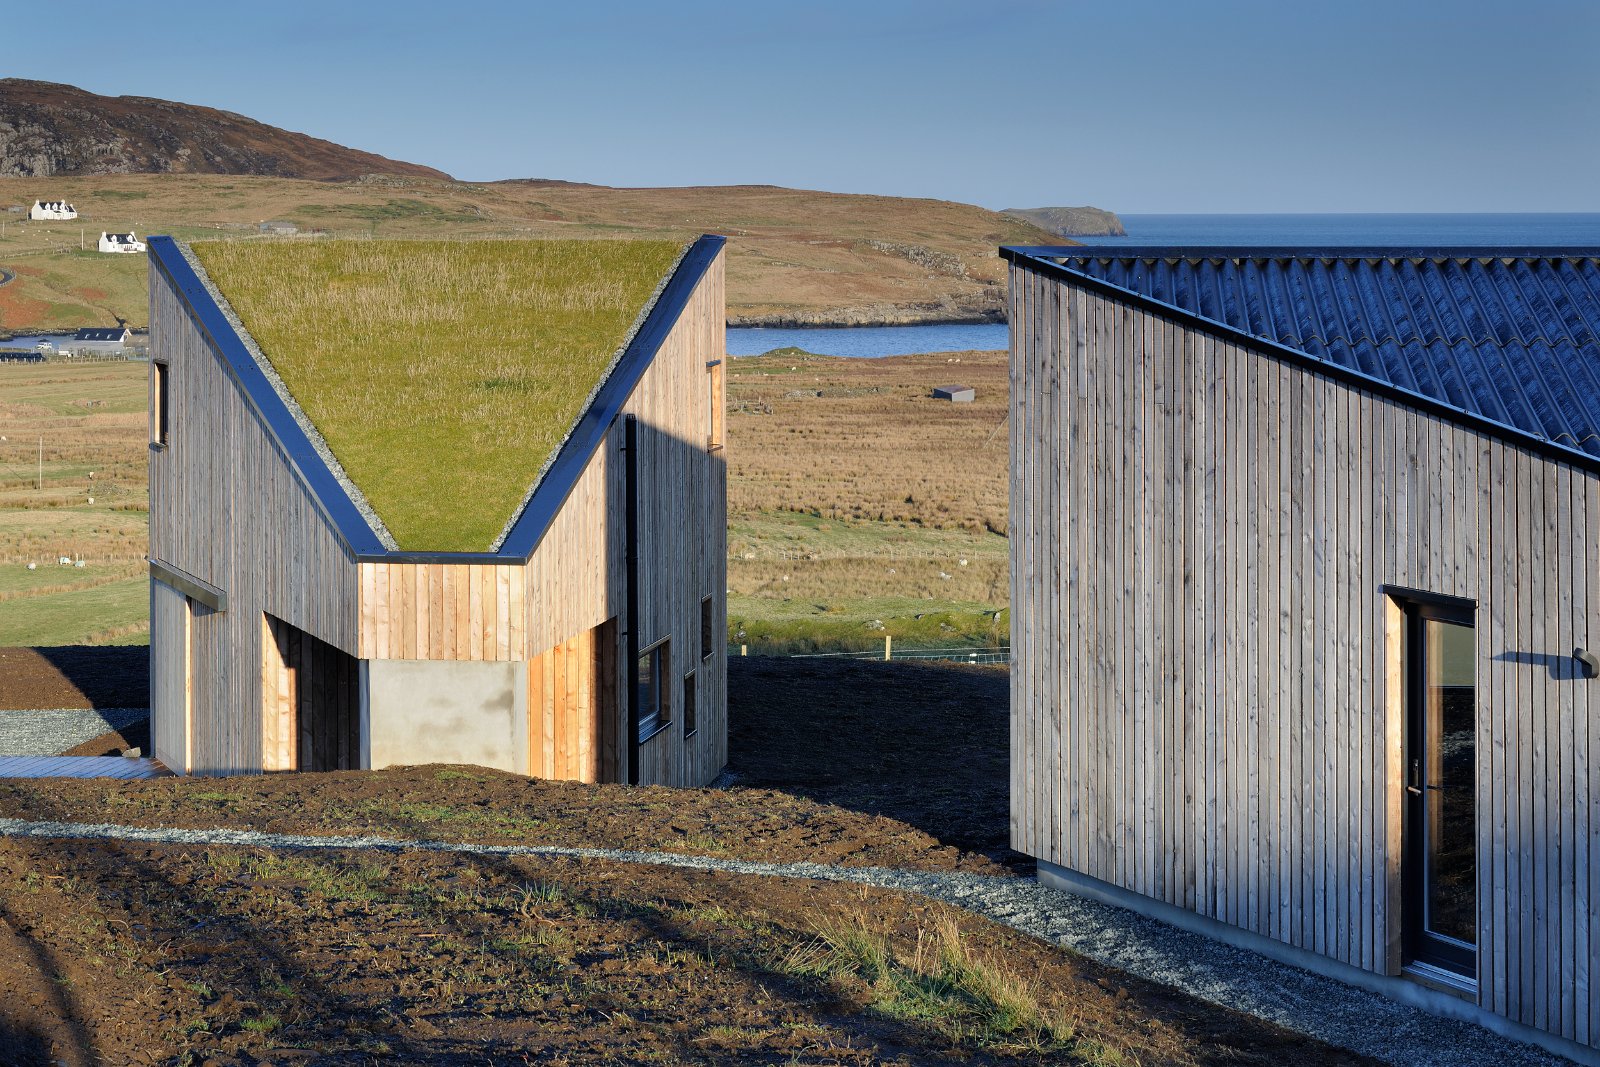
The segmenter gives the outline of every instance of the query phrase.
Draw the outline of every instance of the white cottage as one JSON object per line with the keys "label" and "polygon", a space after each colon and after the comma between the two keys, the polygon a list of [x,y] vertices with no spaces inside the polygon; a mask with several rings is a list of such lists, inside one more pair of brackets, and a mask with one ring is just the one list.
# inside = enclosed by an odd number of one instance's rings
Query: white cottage
{"label": "white cottage", "polygon": [[73,205],[65,201],[40,201],[36,200],[29,213],[30,220],[36,221],[55,220],[53,221],[71,220],[77,218],[77,213]]}
{"label": "white cottage", "polygon": [[137,240],[133,232],[118,234],[102,232],[98,244],[98,251],[105,253],[142,253],[146,251],[146,243]]}

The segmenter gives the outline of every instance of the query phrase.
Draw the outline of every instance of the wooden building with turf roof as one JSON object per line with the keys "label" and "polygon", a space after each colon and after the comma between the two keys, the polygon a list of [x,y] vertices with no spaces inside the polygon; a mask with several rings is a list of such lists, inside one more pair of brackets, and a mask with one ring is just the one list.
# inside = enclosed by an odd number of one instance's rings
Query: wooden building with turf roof
{"label": "wooden building with turf roof", "polygon": [[196,774],[364,768],[435,762],[470,763],[550,778],[688,785],[710,782],[726,763],[725,625],[724,282],[722,241],[377,241],[181,243],[151,239],[151,685],[153,750],[173,770]]}
{"label": "wooden building with turf roof", "polygon": [[1012,355],[1012,841],[1047,881],[1594,1062],[1600,1062],[1600,684],[1593,647],[1600,642],[1600,251],[1552,249],[1093,248],[1009,248]]}

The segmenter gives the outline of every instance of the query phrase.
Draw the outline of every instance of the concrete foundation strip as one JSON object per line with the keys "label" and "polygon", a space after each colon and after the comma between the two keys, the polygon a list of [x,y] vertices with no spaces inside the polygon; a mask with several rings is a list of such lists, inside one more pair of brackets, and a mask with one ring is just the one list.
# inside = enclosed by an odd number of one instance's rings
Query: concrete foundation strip
{"label": "concrete foundation strip", "polygon": [[1383,997],[1148,918],[1024,879],[869,867],[855,868],[809,862],[768,863],[650,851],[554,846],[504,846],[404,840],[373,836],[320,836],[226,829],[184,830],[0,818],[0,837],[102,841],[179,846],[228,846],[286,850],[354,850],[596,860],[770,877],[814,879],[902,890],[945,902],[1070,949],[1103,964],[1371,1057],[1410,1067],[1464,1067],[1492,1063],[1499,1067],[1555,1067],[1568,1061],[1468,1023],[1441,1018]]}

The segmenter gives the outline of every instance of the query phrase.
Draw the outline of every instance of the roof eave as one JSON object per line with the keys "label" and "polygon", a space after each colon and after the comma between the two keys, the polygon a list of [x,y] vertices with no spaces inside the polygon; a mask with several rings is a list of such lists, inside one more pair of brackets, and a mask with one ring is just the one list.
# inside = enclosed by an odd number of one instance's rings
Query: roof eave
{"label": "roof eave", "polygon": [[[1388,382],[1322,359],[1301,350],[1251,334],[1235,327],[1076,270],[1053,260],[1057,257],[1094,257],[1099,247],[1081,246],[1000,246],[999,253],[1007,262],[1191,325],[1240,346],[1499,439],[1591,473],[1600,474],[1600,458],[1430,397],[1397,387]],[[1105,249],[1105,255],[1120,258],[1167,255],[1180,258],[1315,258],[1323,255],[1338,258],[1492,258],[1600,256],[1600,249],[1540,248],[1389,250],[1360,249],[1244,248],[1119,246]]]}

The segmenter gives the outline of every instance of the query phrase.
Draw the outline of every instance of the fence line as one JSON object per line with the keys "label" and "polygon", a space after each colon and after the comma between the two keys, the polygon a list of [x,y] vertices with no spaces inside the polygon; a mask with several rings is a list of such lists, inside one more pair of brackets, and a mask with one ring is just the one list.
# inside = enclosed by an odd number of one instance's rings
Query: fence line
{"label": "fence line", "polygon": [[[887,639],[884,648],[870,650],[812,653],[781,653],[759,652],[763,655],[778,655],[787,658],[824,658],[863,661],[916,660],[948,661],[990,665],[999,664],[1009,665],[1011,661],[1011,650],[1009,646],[990,648],[959,647],[895,649]],[[729,645],[728,654],[742,656],[748,655],[748,644],[742,644],[735,646]]]}

